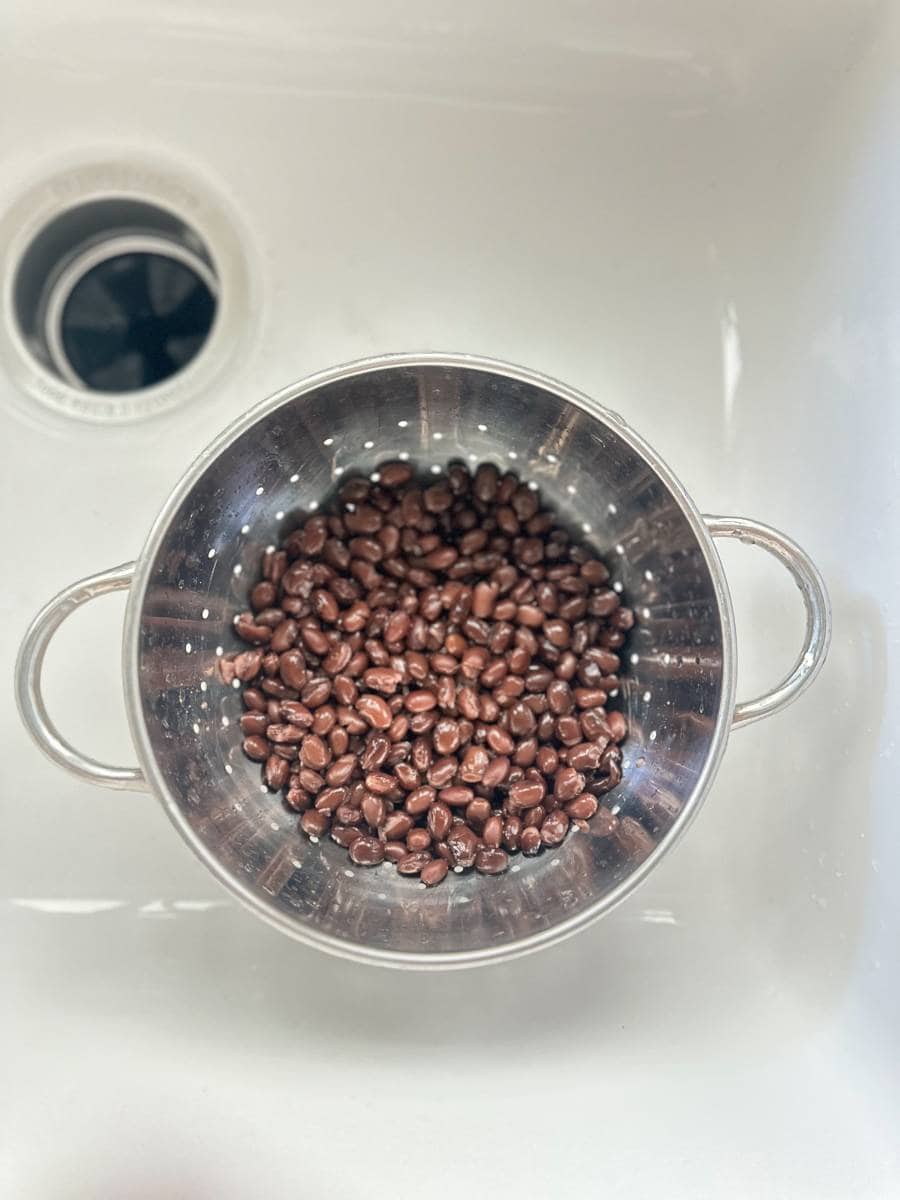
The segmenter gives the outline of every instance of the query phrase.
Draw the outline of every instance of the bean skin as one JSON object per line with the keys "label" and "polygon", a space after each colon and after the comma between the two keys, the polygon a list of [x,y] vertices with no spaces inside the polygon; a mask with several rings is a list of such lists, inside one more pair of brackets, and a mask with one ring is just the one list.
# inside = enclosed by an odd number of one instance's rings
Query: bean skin
{"label": "bean skin", "polygon": [[266,785],[274,791],[280,791],[288,781],[289,771],[289,763],[283,758],[276,755],[271,755],[266,759],[265,771]]}
{"label": "bean skin", "polygon": [[260,737],[259,734],[250,734],[252,736],[244,739],[244,754],[255,762],[264,762],[269,756],[269,744],[264,737]]}
{"label": "bean skin", "polygon": [[536,737],[529,737],[520,742],[513,757],[513,762],[517,765],[523,767],[529,767],[535,762],[538,751],[538,743]]}
{"label": "bean skin", "polygon": [[486,847],[493,848],[498,848],[501,844],[503,836],[503,822],[499,816],[493,815],[485,822],[482,834],[482,839]]}
{"label": "bean skin", "polygon": [[542,841],[540,830],[535,825],[522,830],[519,839],[519,847],[522,853],[529,856],[537,853],[541,849]]}
{"label": "bean skin", "polygon": [[447,875],[449,868],[448,862],[438,858],[426,864],[420,871],[420,880],[428,887],[432,887],[441,883]]}
{"label": "bean skin", "polygon": [[421,779],[419,772],[407,762],[398,762],[394,767],[394,775],[401,787],[410,792],[420,785]]}
{"label": "bean skin", "polygon": [[426,689],[419,689],[408,693],[404,699],[404,705],[411,713],[416,714],[426,712],[436,707],[437,703],[437,698],[434,692]]}
{"label": "bean skin", "polygon": [[384,845],[375,838],[362,836],[353,841],[349,849],[349,856],[356,865],[365,866],[375,866],[384,861]]}
{"label": "bean skin", "polygon": [[403,840],[413,827],[413,817],[406,813],[397,811],[389,814],[385,817],[382,829],[384,837],[388,840]]}
{"label": "bean skin", "polygon": [[428,811],[436,799],[437,794],[434,788],[429,786],[421,786],[407,796],[404,805],[407,814],[412,817],[416,817]]}
{"label": "bean skin", "polygon": [[364,672],[362,679],[363,684],[368,690],[381,693],[386,696],[391,696],[396,692],[402,680],[400,673],[387,667],[375,667]]}
{"label": "bean skin", "polygon": [[495,584],[483,581],[476,585],[473,591],[472,608],[473,615],[478,619],[490,617],[493,611],[498,595],[498,589]]}
{"label": "bean skin", "polygon": [[329,700],[332,692],[332,685],[330,680],[325,678],[315,678],[308,681],[303,688],[300,698],[305,705],[311,709],[318,708]]}
{"label": "bean skin", "polygon": [[[248,712],[242,715],[239,721],[240,729],[248,738],[252,735],[264,735],[270,723],[269,719],[266,713]],[[245,752],[249,753],[245,747]],[[251,753],[249,757],[254,757]]]}
{"label": "bean skin", "polygon": [[247,710],[260,712],[265,712],[268,702],[266,696],[256,687],[249,687],[244,689],[242,696],[242,700]]}
{"label": "bean skin", "polygon": [[603,747],[591,742],[582,742],[568,748],[568,764],[580,771],[595,770],[600,766],[603,752]]}
{"label": "bean skin", "polygon": [[594,796],[588,793],[583,793],[565,804],[565,810],[572,819],[590,820],[598,810],[598,802]]}
{"label": "bean skin", "polygon": [[395,786],[396,782],[394,776],[385,772],[373,771],[366,775],[365,779],[365,783],[368,790],[380,796],[384,796],[390,793]]}
{"label": "bean skin", "polygon": [[512,784],[508,793],[508,798],[512,807],[518,809],[530,808],[541,802],[546,794],[546,789],[543,783],[535,780],[522,780],[521,782]]}
{"label": "bean skin", "polygon": [[330,831],[330,836],[336,843],[344,848],[349,849],[357,839],[363,836],[362,832],[357,828],[350,826],[341,826],[332,824]]}
{"label": "bean skin", "polygon": [[467,749],[463,757],[459,770],[461,779],[466,783],[476,783],[481,781],[490,763],[490,757],[484,749],[478,746],[472,746]]}
{"label": "bean skin", "polygon": [[494,849],[485,847],[477,851],[474,864],[477,871],[486,874],[500,874],[507,870],[509,863],[509,857],[506,851],[498,848]]}
{"label": "bean skin", "polygon": [[429,784],[436,788],[440,788],[448,786],[457,774],[458,765],[456,757],[446,756],[433,760],[430,764],[426,773]]}
{"label": "bean skin", "polygon": [[492,805],[487,799],[479,797],[471,800],[465,811],[465,817],[467,824],[477,832],[482,832],[485,825],[492,815]]}
{"label": "bean skin", "polygon": [[621,742],[625,738],[627,731],[627,724],[622,713],[614,711],[607,715],[607,721],[612,738],[616,743]]}
{"label": "bean skin", "polygon": [[397,864],[397,871],[403,875],[417,875],[432,861],[432,857],[428,851],[418,851],[416,852],[408,852]]}
{"label": "bean skin", "polygon": [[435,724],[433,731],[433,741],[436,752],[443,757],[455,753],[459,746],[460,738],[458,722],[451,718],[443,718]]}
{"label": "bean skin", "polygon": [[363,818],[371,828],[376,829],[384,822],[386,813],[384,800],[379,796],[368,791],[362,801],[361,808]]}
{"label": "bean skin", "polygon": [[383,465],[379,468],[381,485],[386,488],[396,490],[409,482],[412,478],[413,473],[412,468],[407,462],[393,462]]}
{"label": "bean skin", "polygon": [[329,827],[330,822],[329,817],[315,809],[310,809],[303,813],[300,822],[300,826],[303,832],[308,836],[317,838],[323,836]]}
{"label": "bean skin", "polygon": [[511,764],[509,758],[505,756],[498,756],[491,761],[485,771],[482,777],[482,783],[485,787],[492,788],[497,787],[503,783],[509,773]]}
{"label": "bean skin", "polygon": [[437,801],[429,807],[427,814],[427,825],[430,832],[435,841],[443,841],[452,826],[452,811],[443,801]]}
{"label": "bean skin", "polygon": [[474,832],[465,823],[453,826],[445,840],[450,850],[453,865],[463,868],[473,867],[478,847],[478,840]]}
{"label": "bean skin", "polygon": [[509,716],[509,730],[512,735],[519,737],[529,735],[534,731],[536,724],[534,715],[524,703],[518,702],[511,708]]}
{"label": "bean skin", "polygon": [[522,825],[520,818],[514,815],[508,815],[503,818],[502,825],[502,840],[504,848],[510,853],[516,852],[519,848]]}
{"label": "bean skin", "polygon": [[372,694],[365,694],[358,699],[356,707],[361,717],[371,726],[376,729],[385,730],[389,728],[393,719],[393,715],[387,703],[382,697]]}
{"label": "bean skin", "polygon": [[420,827],[416,827],[409,832],[406,839],[408,849],[412,852],[426,851],[431,846],[432,838],[429,831]]}
{"label": "bean skin", "polygon": [[307,766],[315,770],[320,770],[328,764],[331,755],[327,745],[317,734],[308,734],[303,740],[300,751],[301,761]]}
{"label": "bean skin", "polygon": [[564,809],[556,809],[545,817],[541,827],[541,841],[548,846],[556,846],[562,842],[569,828],[569,817]]}
{"label": "bean skin", "polygon": [[509,733],[497,725],[489,729],[486,738],[487,743],[491,750],[497,754],[503,756],[511,754],[515,747],[515,742]]}
{"label": "bean skin", "polygon": [[438,793],[438,799],[450,807],[465,807],[470,803],[474,796],[471,788],[463,786],[451,786],[440,789]]}
{"label": "bean skin", "polygon": [[523,811],[522,816],[522,820],[523,828],[536,827],[539,829],[546,815],[546,807],[540,804]]}
{"label": "bean skin", "polygon": [[586,783],[584,775],[570,765],[561,769],[555,778],[553,794],[560,804],[564,804],[582,793]]}

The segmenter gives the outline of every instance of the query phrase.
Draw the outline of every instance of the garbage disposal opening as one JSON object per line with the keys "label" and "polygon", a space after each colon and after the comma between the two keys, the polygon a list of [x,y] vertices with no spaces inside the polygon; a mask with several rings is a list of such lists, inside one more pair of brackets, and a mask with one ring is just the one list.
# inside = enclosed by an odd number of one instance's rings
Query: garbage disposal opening
{"label": "garbage disposal opening", "polygon": [[200,355],[214,326],[219,302],[219,277],[212,257],[202,238],[179,217],[157,205],[130,198],[106,198],[78,204],[55,217],[30,241],[18,264],[13,285],[13,315],[25,344],[37,360],[65,384],[90,392],[124,394],[150,388],[171,379]]}

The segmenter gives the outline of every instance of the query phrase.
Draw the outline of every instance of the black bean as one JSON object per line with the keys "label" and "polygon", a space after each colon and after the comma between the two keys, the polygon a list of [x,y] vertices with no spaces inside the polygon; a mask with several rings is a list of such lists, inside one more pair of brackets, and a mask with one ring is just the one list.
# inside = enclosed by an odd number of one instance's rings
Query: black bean
{"label": "black bean", "polygon": [[485,462],[471,476],[464,464],[452,464],[445,475],[417,486],[409,463],[384,463],[375,482],[360,474],[344,479],[336,506],[310,517],[263,557],[261,575],[250,591],[249,609],[235,616],[235,632],[251,648],[218,660],[219,677],[242,684],[245,711],[239,722],[247,755],[264,765],[264,778],[302,818],[301,827],[312,838],[327,832],[363,866],[387,859],[434,887],[452,866],[496,873],[505,869],[509,853],[532,854],[562,841],[572,821],[600,836],[616,835],[622,852],[637,857],[654,844],[642,826],[615,818],[596,798],[621,782],[626,717],[606,710],[607,696],[620,686],[622,650],[635,616],[611,586],[607,566],[556,525],[534,489]]}

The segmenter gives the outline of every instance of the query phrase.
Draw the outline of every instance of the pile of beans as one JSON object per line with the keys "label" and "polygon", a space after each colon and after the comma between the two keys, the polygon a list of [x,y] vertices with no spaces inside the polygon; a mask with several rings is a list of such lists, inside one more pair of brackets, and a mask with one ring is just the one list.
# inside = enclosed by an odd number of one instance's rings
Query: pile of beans
{"label": "pile of beans", "polygon": [[314,841],[330,835],[360,867],[392,861],[399,872],[433,886],[452,869],[497,874],[506,870],[511,853],[533,854],[562,842],[573,823],[603,835],[616,823],[598,798],[620,782],[625,718],[605,705],[619,687],[620,652],[635,618],[610,586],[606,565],[557,525],[534,488],[486,463],[471,471],[456,462],[441,476],[418,481],[408,463],[391,461],[369,478],[345,481],[329,511],[309,516],[277,549],[266,550],[248,610],[235,616],[235,633],[252,648],[219,660],[223,680],[242,683],[244,753],[263,765],[264,780],[300,817],[300,829]]}

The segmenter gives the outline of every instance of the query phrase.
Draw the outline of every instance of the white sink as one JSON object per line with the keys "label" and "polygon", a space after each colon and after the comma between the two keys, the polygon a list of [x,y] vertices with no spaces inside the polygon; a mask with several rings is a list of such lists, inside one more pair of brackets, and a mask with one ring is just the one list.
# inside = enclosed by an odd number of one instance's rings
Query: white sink
{"label": "white sink", "polygon": [[[137,422],[81,421],[49,409],[8,354],[0,366],[7,458],[3,475],[7,548],[2,650],[7,678],[30,615],[72,579],[136,556],[156,512],[189,462],[229,420],[281,385],[343,360],[394,350],[459,350],[518,362],[567,381],[617,410],[664,455],[704,510],[759,518],[786,530],[819,562],[832,596],[835,635],[830,659],[815,686],[785,714],[734,734],[713,791],[684,841],[615,913],[564,945],[499,967],[444,975],[412,975],[350,965],[291,943],[237,906],[186,849],[152,798],[100,791],[66,777],[28,741],[8,699],[3,711],[3,942],[6,948],[3,1194],[22,1200],[93,1197],[322,1197],[459,1196],[887,1198],[900,1195],[898,1029],[900,1010],[900,808],[893,747],[900,719],[898,254],[900,9],[874,0],[761,0],[757,3],[424,4],[222,3],[143,5],[106,0],[65,8],[35,0],[1,17],[0,211],[28,215],[112,179],[219,215],[248,283],[233,305],[232,356],[171,391],[168,410]],[[121,602],[102,601],[71,618],[47,658],[47,701],[67,736],[99,757],[131,761],[120,684]],[[725,547],[739,629],[743,696],[774,682],[800,644],[802,607],[786,575],[750,549]],[[15,232],[7,223],[1,286],[6,287]]]}

